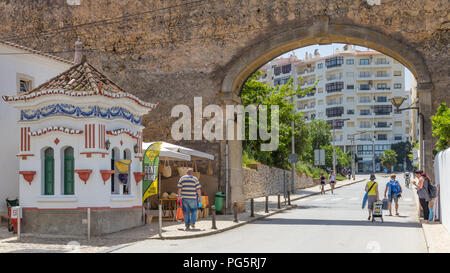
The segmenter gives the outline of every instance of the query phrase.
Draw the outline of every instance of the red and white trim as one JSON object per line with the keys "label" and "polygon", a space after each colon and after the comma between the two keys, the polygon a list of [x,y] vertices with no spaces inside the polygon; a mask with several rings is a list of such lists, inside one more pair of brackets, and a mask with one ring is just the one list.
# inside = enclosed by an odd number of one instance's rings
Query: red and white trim
{"label": "red and white trim", "polygon": [[138,139],[139,139],[139,133],[134,133],[128,129],[124,128],[121,129],[113,130],[105,132],[109,135],[116,136],[117,136],[121,134],[126,134],[133,138]]}
{"label": "red and white trim", "polygon": [[139,105],[147,108],[151,110],[157,107],[160,103],[154,104],[145,102],[133,95],[128,93],[113,93],[105,91],[100,92],[96,91],[75,91],[56,89],[48,90],[36,92],[27,95],[11,96],[1,96],[5,102],[16,101],[28,100],[36,98],[47,95],[63,95],[75,97],[91,96],[98,95],[114,99],[118,99],[125,98],[132,100]]}
{"label": "red and white trim", "polygon": [[98,128],[99,137],[98,138],[99,143],[98,147],[101,149],[106,149],[105,144],[105,139],[106,129],[105,125],[99,125]]}
{"label": "red and white trim", "polygon": [[96,148],[95,137],[95,131],[96,125],[94,124],[85,124],[85,148],[88,149]]}
{"label": "red and white trim", "polygon": [[20,151],[23,152],[28,152],[31,150],[30,143],[31,145],[30,134],[30,127],[21,127],[21,147]]}
{"label": "red and white trim", "polygon": [[31,132],[31,134],[29,131],[28,135],[33,136],[40,136],[53,131],[58,132],[60,132],[73,135],[78,135],[83,133],[83,131],[64,127],[51,126],[47,128],[46,128]]}

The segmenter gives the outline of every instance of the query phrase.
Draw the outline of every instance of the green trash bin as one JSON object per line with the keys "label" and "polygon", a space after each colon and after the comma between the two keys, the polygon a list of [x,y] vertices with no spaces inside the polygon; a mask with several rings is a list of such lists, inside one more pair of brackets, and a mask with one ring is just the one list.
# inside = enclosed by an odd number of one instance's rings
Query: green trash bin
{"label": "green trash bin", "polygon": [[215,196],[215,207],[217,212],[221,211],[223,210],[223,206],[225,201],[225,194],[221,192],[217,192]]}

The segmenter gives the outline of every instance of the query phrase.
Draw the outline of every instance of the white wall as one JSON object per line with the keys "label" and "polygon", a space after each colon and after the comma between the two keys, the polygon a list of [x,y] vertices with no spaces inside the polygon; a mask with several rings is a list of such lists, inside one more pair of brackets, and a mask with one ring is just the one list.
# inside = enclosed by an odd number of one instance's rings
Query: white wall
{"label": "white wall", "polygon": [[435,158],[435,175],[436,183],[439,183],[440,187],[440,199],[441,221],[448,231],[450,231],[450,148],[437,154]]}
{"label": "white wall", "polygon": [[[116,136],[106,135],[106,139],[110,140],[111,144],[109,151],[100,148],[86,149],[84,144],[85,134],[73,135],[53,131],[40,136],[33,136],[31,140],[31,149],[30,153],[36,155],[20,161],[20,169],[24,171],[37,171],[31,186],[21,175],[19,180],[20,188],[21,205],[25,208],[52,209],[72,209],[92,207],[99,208],[128,208],[140,206],[142,198],[142,181],[137,186],[132,172],[142,172],[142,164],[136,157],[133,148],[138,141],[126,134],[121,134]],[[106,124],[106,131],[127,128],[135,132],[142,129],[138,125],[130,126],[129,121],[119,120],[106,120],[95,118],[76,118],[59,116],[57,117],[48,117],[39,121],[30,121],[23,123],[31,127],[31,132],[51,126],[56,126],[79,130],[84,130],[84,124]],[[103,183],[100,170],[111,170],[111,154],[113,148],[117,148],[119,152],[119,159],[123,159],[123,153],[127,148],[131,153],[132,162],[129,180],[132,192],[128,195],[119,195],[111,194],[111,179]],[[74,148],[75,165],[73,169],[78,170],[90,169],[92,173],[86,184],[75,173],[74,195],[63,195],[63,172],[61,154],[67,146]],[[43,156],[43,150],[47,147],[51,147],[54,151],[54,195],[50,196],[44,195]],[[109,152],[103,158],[101,154],[93,154],[89,159],[84,152]],[[59,141],[56,145],[54,141],[57,137]],[[96,135],[96,144],[99,136]]]}
{"label": "white wall", "polygon": [[[0,53],[27,53],[29,54],[9,55],[0,55],[0,96],[7,95],[17,95],[17,73],[24,74],[34,79],[34,87],[39,85],[70,68],[70,64],[65,63],[42,56],[34,54],[4,45],[0,45]],[[6,205],[5,198],[14,198],[19,196],[19,178],[18,174],[19,166],[19,160],[16,156],[19,152],[19,128],[17,122],[19,119],[19,112],[7,103],[0,99],[0,148],[1,152],[0,159],[0,214],[6,210]]]}

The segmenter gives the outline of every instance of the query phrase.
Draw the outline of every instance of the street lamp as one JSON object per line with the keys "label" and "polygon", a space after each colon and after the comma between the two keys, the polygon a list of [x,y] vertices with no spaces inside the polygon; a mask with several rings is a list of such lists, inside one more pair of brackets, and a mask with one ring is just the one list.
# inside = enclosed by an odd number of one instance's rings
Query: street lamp
{"label": "street lamp", "polygon": [[421,118],[421,120],[419,132],[419,142],[421,153],[422,156],[419,159],[420,163],[419,164],[423,170],[425,168],[424,155],[424,147],[423,143],[424,139],[424,132],[423,134],[424,126],[424,115],[420,112],[420,108],[418,107],[409,107],[400,109],[401,106],[406,99],[407,98],[403,97],[397,96],[390,99],[391,104],[395,107],[396,107],[397,112],[400,112],[406,110],[410,110],[412,109],[417,110],[418,114]]}

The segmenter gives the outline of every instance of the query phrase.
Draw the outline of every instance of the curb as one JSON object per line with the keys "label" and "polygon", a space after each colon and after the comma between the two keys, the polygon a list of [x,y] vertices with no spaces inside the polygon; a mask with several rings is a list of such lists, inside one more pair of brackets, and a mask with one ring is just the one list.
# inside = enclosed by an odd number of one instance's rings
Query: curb
{"label": "curb", "polygon": [[[293,209],[297,207],[297,205],[291,205],[284,208],[278,209],[269,213],[265,215],[256,217],[252,219],[244,221],[232,226],[225,228],[205,233],[194,235],[182,236],[164,237],[160,238],[158,235],[151,237],[145,240],[171,240],[186,239],[190,239],[204,237],[217,234],[237,228],[242,226],[271,216],[284,211]],[[129,246],[136,243],[131,243],[133,244],[129,244],[116,246],[100,252],[101,253],[107,253],[118,250],[125,247]],[[353,182],[335,187],[337,189],[365,181],[367,179],[360,179],[362,180],[357,180]],[[316,193],[310,194],[303,196],[291,199],[291,202],[294,201],[321,194],[318,192]],[[332,190],[330,189],[325,191],[327,192]]]}

